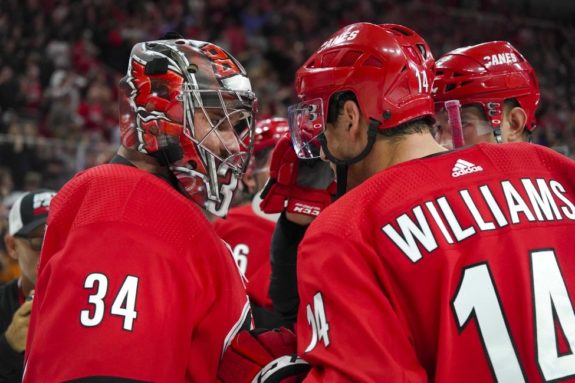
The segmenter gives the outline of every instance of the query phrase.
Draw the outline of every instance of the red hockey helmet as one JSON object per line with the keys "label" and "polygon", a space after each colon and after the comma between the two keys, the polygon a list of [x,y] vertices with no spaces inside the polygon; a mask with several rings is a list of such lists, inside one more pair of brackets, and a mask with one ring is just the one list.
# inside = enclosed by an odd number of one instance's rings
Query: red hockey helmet
{"label": "red hockey helmet", "polygon": [[[253,150],[253,155],[247,168],[246,172],[246,176],[252,176],[256,173],[268,169],[257,169],[256,160],[258,159],[258,155],[266,150],[274,147],[282,136],[289,132],[288,121],[286,118],[274,117],[257,121],[255,127]],[[250,137],[245,134],[246,141]]]}
{"label": "red hockey helmet", "polygon": [[254,143],[254,156],[266,149],[274,147],[282,136],[286,134],[289,130],[288,121],[286,118],[275,117],[257,121],[255,128]]}
{"label": "red hockey helmet", "polygon": [[532,67],[527,61],[510,43],[503,41],[494,41],[457,49],[443,55],[437,62],[436,75],[433,86],[433,95],[440,108],[445,101],[456,99],[464,106],[473,104],[481,106],[494,129],[499,128],[501,124],[501,115],[504,101],[508,99],[515,99],[527,114],[526,128],[531,132],[535,127],[535,113],[540,97],[538,80]]}
{"label": "red hockey helmet", "polygon": [[[180,39],[138,43],[132,48],[127,75],[121,81],[120,119],[121,141],[123,146],[155,157],[161,164],[168,166],[190,198],[211,213],[220,216],[226,214],[239,178],[247,166],[253,143],[253,116],[255,112],[256,99],[245,71],[238,61],[221,48],[208,42]],[[243,137],[237,132],[242,132],[249,137]]]}
{"label": "red hockey helmet", "polygon": [[355,23],[345,27],[334,34],[312,55],[296,73],[296,91],[301,102],[288,108],[288,116],[292,138],[297,155],[303,158],[318,157],[319,147],[314,140],[325,128],[330,98],[337,92],[350,91],[354,93],[364,116],[369,119],[378,123],[378,129],[388,129],[419,118],[426,117],[433,118],[434,108],[431,92],[431,82],[434,75],[434,60],[428,45],[417,33],[406,27],[394,24]]}

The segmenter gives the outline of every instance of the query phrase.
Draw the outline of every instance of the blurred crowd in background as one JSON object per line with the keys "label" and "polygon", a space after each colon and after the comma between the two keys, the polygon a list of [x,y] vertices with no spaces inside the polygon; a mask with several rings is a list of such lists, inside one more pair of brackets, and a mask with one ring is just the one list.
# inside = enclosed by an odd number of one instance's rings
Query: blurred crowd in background
{"label": "blurred crowd in background", "polygon": [[[569,156],[575,156],[575,26],[573,17],[560,21],[534,14],[531,9],[512,6],[509,2],[493,0],[446,0],[442,1],[354,0],[325,1],[281,0],[157,0],[140,1],[120,0],[2,0],[0,7],[0,230],[5,230],[7,209],[20,193],[43,187],[58,190],[76,171],[108,161],[118,145],[116,86],[125,72],[131,46],[137,42],[156,39],[169,31],[177,31],[187,38],[214,42],[230,51],[246,67],[259,100],[260,117],[285,116],[288,105],[294,101],[293,79],[296,69],[332,33],[347,24],[360,21],[406,24],[427,39],[436,59],[455,48],[493,40],[508,40],[520,50],[535,69],[540,80],[542,99],[538,114],[534,142],[551,147]],[[1,254],[0,281],[10,279],[17,271]]]}

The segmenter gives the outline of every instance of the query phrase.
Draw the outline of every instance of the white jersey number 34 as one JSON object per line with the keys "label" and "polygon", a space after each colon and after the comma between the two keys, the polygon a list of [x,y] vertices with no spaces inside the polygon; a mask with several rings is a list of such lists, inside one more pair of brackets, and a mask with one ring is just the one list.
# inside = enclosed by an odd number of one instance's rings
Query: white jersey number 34
{"label": "white jersey number 34", "polygon": [[[89,289],[96,289],[96,291],[88,297],[88,303],[93,305],[93,309],[81,310],[80,315],[80,320],[81,324],[87,327],[93,327],[99,325],[104,319],[106,311],[104,300],[108,291],[108,280],[107,276],[101,273],[91,273],[86,278],[84,284],[84,288]],[[136,308],[136,301],[139,277],[127,276],[122,284],[113,301],[110,311],[110,315],[120,316],[124,316],[123,325],[123,330],[132,331],[134,322],[137,316]]]}

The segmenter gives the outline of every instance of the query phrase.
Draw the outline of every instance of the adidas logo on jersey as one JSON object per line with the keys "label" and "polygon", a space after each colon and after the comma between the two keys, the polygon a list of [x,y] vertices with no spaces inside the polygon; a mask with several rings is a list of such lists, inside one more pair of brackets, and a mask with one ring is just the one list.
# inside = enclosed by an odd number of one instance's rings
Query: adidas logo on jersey
{"label": "adidas logo on jersey", "polygon": [[457,177],[471,173],[482,171],[484,170],[481,166],[477,166],[469,162],[465,161],[461,159],[458,159],[455,164],[452,170],[452,177]]}

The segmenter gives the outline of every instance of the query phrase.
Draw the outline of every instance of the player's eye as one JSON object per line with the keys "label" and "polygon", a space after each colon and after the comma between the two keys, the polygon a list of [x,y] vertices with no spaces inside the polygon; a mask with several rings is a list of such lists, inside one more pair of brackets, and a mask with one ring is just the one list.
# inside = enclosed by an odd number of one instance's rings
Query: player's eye
{"label": "player's eye", "polygon": [[432,136],[437,137],[442,133],[442,128],[441,124],[434,124],[431,129]]}

